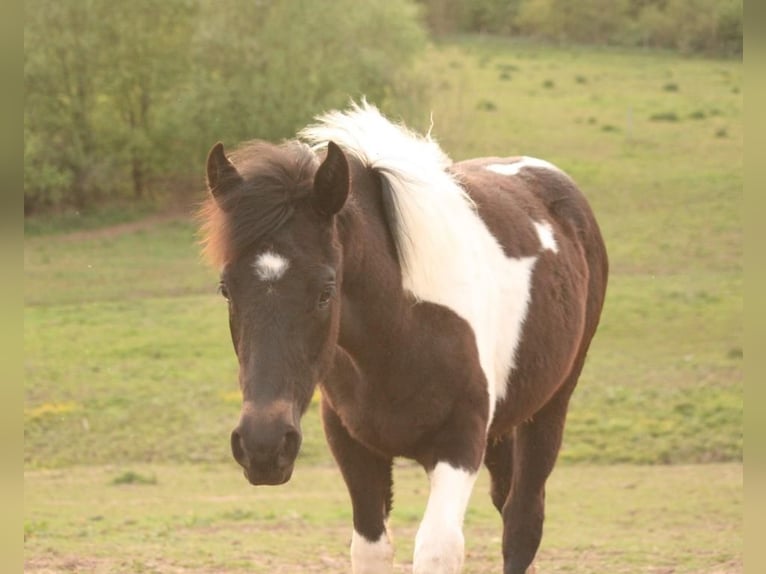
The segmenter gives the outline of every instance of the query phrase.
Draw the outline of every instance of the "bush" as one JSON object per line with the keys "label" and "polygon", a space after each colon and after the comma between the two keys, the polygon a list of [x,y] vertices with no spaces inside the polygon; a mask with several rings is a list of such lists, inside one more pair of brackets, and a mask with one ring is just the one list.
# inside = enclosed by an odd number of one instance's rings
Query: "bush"
{"label": "bush", "polygon": [[643,35],[641,43],[647,46],[672,49],[685,53],[695,53],[730,56],[741,55],[743,46],[742,27],[742,0],[669,0],[663,6],[653,4],[646,6],[640,15],[638,27]]}
{"label": "bush", "polygon": [[576,2],[565,0],[515,0],[502,2],[498,0],[421,0],[426,14],[426,20],[433,31],[438,34],[453,32],[479,32],[531,37],[558,42],[569,42],[604,45],[643,46],[670,49],[686,53],[697,53],[722,56],[741,56],[743,47],[743,0],[583,0]]}
{"label": "bush", "polygon": [[582,0],[576,3],[565,0],[525,0],[522,5],[518,14],[518,26],[520,33],[558,42],[609,44],[619,43],[620,32],[625,25],[625,17],[628,7],[627,0]]}

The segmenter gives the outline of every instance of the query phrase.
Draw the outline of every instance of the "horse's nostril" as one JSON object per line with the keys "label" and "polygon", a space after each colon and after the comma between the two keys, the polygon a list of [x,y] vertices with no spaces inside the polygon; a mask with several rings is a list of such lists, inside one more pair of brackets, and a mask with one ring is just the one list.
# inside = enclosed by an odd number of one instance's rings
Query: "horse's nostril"
{"label": "horse's nostril", "polygon": [[283,438],[282,445],[280,451],[280,455],[290,461],[294,460],[298,453],[301,442],[301,436],[296,430],[289,430]]}
{"label": "horse's nostril", "polygon": [[244,446],[243,448],[242,438],[238,431],[234,430],[231,434],[231,447],[233,456],[236,461],[243,466],[247,466],[246,456]]}

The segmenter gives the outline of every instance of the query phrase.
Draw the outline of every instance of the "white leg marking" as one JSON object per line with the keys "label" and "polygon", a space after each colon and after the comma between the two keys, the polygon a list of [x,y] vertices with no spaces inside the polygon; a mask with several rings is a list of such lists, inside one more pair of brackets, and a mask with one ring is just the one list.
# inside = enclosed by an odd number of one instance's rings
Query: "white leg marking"
{"label": "white leg marking", "polygon": [[504,164],[493,164],[486,166],[487,170],[503,175],[516,175],[524,168],[536,168],[560,171],[555,165],[545,160],[525,156],[520,160],[512,163]]}
{"label": "white leg marking", "polygon": [[536,230],[541,243],[542,248],[548,250],[558,253],[558,245],[555,238],[551,224],[546,221],[540,222],[532,221]]}
{"label": "white leg marking", "polygon": [[271,251],[267,251],[258,255],[253,263],[253,267],[258,278],[264,281],[276,281],[282,277],[289,267],[289,261],[284,257]]}
{"label": "white leg marking", "polygon": [[378,541],[371,542],[355,531],[353,532],[351,546],[351,554],[352,570],[353,574],[390,574],[393,570],[393,564],[394,550],[389,538],[387,529],[381,536]]}
{"label": "white leg marking", "polygon": [[413,574],[458,574],[462,568],[464,557],[464,540],[462,529],[465,512],[477,474],[453,467],[447,463],[439,462],[430,475],[431,489],[423,520],[416,535],[414,555]]}

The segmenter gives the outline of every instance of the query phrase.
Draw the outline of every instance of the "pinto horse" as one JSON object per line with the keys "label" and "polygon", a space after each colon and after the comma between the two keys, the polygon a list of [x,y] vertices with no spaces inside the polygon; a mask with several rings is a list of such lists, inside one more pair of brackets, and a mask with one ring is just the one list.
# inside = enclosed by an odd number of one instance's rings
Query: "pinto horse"
{"label": "pinto horse", "polygon": [[228,302],[231,337],[238,360],[243,404],[239,424],[231,435],[231,451],[251,484],[282,484],[290,479],[302,439],[300,421],[318,384],[321,390],[321,413],[326,438],[348,488],[353,509],[352,569],[355,574],[393,572],[393,550],[386,523],[392,506],[392,460],[404,456],[424,466],[431,484],[426,510],[416,536],[413,563],[414,574],[459,573],[464,559],[463,518],[482,461],[491,475],[491,497],[504,522],[502,549],[505,574],[522,574],[530,569],[542,537],[545,484],[558,455],[569,401],[600,318],[609,270],[605,247],[592,211],[572,179],[549,162],[528,157],[490,157],[452,163],[433,140],[391,122],[366,101],[319,117],[293,140],[277,145],[255,140],[227,157],[220,142],[211,149],[207,162],[208,199],[202,211],[205,250],[209,260],[220,269],[220,292]]}

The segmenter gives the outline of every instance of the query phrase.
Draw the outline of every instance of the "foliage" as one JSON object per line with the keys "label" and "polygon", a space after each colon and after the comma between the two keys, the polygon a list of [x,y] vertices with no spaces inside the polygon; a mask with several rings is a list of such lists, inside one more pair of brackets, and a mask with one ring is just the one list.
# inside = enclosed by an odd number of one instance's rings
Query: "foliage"
{"label": "foliage", "polygon": [[438,35],[457,32],[485,32],[525,37],[536,37],[551,41],[606,45],[638,46],[670,49],[685,53],[725,56],[741,56],[743,49],[743,0],[584,0],[577,2],[562,0],[421,0],[429,27]]}
{"label": "foliage", "polygon": [[581,43],[612,44],[617,43],[618,37],[625,25],[624,15],[627,8],[627,0],[582,0],[576,3],[565,0],[527,0],[522,4],[517,19],[518,28],[522,34],[540,37],[564,43],[568,42]]}
{"label": "foliage", "polygon": [[639,13],[633,32],[636,43],[645,46],[671,48],[687,53],[715,54],[729,56],[742,55],[743,47],[743,4],[741,0],[668,0],[662,4],[656,3],[649,4]]}
{"label": "foliage", "polygon": [[411,115],[422,112],[427,95],[425,86],[413,69],[426,39],[421,20],[437,35],[466,31],[538,38],[548,41],[667,48],[682,52],[721,55],[742,55],[742,0],[524,0],[372,0],[362,3],[347,0],[311,2],[304,0],[230,0],[224,4],[210,0],[142,0],[116,4],[108,0],[30,0],[25,3],[25,70],[24,147],[25,213],[129,203],[187,202],[202,186],[202,161],[211,144],[220,139],[229,145],[257,137],[274,141],[290,136],[320,111],[343,105],[352,97],[367,96],[385,110]]}
{"label": "foliage", "polygon": [[403,65],[410,61],[425,39],[423,32],[416,24],[414,7],[406,2],[377,0],[360,4],[351,0],[315,3],[298,0],[271,3],[266,11],[250,0],[240,0],[237,9],[222,11],[218,2],[211,1],[202,5],[201,19],[205,24],[192,46],[199,69],[188,103],[196,113],[197,128],[203,133],[216,132],[233,143],[256,137],[273,140],[289,137],[321,110],[346,104],[350,97],[368,96],[371,100],[384,103],[390,90],[395,89]]}
{"label": "foliage", "polygon": [[32,192],[25,196],[25,207],[55,204],[69,193],[73,203],[82,203],[85,195],[93,195],[98,185],[87,166],[91,165],[96,145],[92,114],[95,98],[93,79],[98,51],[97,27],[94,22],[96,15],[91,9],[94,2],[88,0],[78,3],[26,3],[25,50],[25,185]]}
{"label": "foliage", "polygon": [[524,0],[419,0],[424,12],[424,19],[431,31],[438,36],[460,32],[470,31],[497,34],[502,34],[516,31],[515,18]]}
{"label": "foliage", "polygon": [[412,4],[406,0],[375,0],[361,4],[349,0],[310,2],[305,0],[267,1],[233,0],[224,4],[210,0],[144,0],[116,4],[107,0],[31,0],[25,4],[25,212],[70,206],[80,209],[108,198],[151,199],[157,189],[199,190],[202,182],[200,165],[208,148],[218,139],[233,143],[257,137],[276,140],[290,135],[322,108],[343,105],[350,96],[364,95],[383,103],[397,93],[399,82],[408,86],[407,67],[425,41]]}
{"label": "foliage", "polygon": [[146,0],[116,4],[103,0],[65,1],[33,0],[26,3],[25,50],[25,211],[35,211],[59,205],[72,205],[79,208],[108,196],[131,193],[140,200],[146,191],[147,180],[172,164],[172,159],[161,144],[166,134],[163,112],[164,101],[189,66],[184,58],[194,11],[190,0]]}

